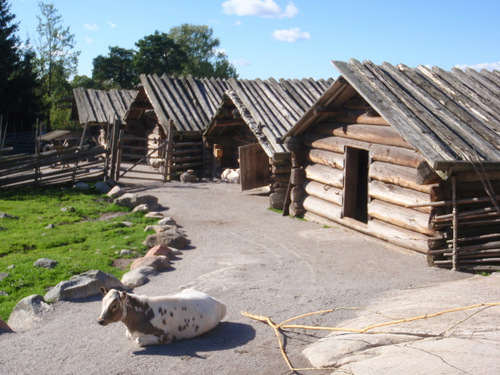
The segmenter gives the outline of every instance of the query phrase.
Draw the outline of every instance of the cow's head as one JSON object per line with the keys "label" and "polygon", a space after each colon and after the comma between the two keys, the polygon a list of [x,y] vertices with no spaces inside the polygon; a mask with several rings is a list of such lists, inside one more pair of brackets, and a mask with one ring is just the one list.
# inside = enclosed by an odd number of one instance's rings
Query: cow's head
{"label": "cow's head", "polygon": [[125,302],[128,296],[126,292],[119,291],[115,289],[110,289],[109,292],[106,288],[102,287],[100,289],[104,297],[102,301],[102,309],[101,314],[97,321],[101,325],[105,325],[123,320],[126,314]]}

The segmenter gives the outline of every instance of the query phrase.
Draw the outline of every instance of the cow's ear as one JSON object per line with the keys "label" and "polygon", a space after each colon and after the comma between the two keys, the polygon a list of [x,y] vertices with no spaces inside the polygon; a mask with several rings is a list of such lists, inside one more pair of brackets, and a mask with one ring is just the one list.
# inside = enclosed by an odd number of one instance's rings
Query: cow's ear
{"label": "cow's ear", "polygon": [[100,290],[103,296],[105,296],[108,292],[108,291],[105,287],[101,286],[100,285]]}
{"label": "cow's ear", "polygon": [[119,291],[120,298],[123,300],[127,299],[127,293],[123,291],[121,291],[120,293]]}

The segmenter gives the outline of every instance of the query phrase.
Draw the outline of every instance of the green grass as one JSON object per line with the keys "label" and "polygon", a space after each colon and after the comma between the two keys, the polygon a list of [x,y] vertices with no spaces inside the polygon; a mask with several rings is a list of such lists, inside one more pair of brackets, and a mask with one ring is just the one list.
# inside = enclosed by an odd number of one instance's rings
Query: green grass
{"label": "green grass", "polygon": [[[120,256],[116,253],[123,249],[135,250],[143,254],[148,250],[142,243],[147,236],[144,230],[146,225],[155,223],[155,219],[146,219],[142,213],[133,213],[127,208],[114,205],[109,197],[90,192],[84,192],[70,188],[52,187],[53,188],[0,190],[0,211],[19,218],[0,218],[0,273],[9,273],[8,277],[0,281],[0,290],[8,294],[0,296],[0,318],[6,321],[15,305],[24,297],[34,294],[45,295],[46,289],[85,271],[97,269],[110,273],[120,278],[125,271],[112,266],[113,260]],[[54,269],[37,268],[32,265],[38,258],[49,258],[57,261],[58,265]],[[104,214],[118,214],[108,220],[97,220]],[[64,207],[73,207],[75,210],[60,211]],[[123,221],[131,222],[132,226],[123,225]],[[53,229],[46,228],[50,224],[54,224]]]}

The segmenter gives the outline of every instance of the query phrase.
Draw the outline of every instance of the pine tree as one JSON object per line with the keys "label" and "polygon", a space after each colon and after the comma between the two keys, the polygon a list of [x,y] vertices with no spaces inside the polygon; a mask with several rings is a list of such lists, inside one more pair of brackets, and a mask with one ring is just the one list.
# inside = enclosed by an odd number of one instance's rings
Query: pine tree
{"label": "pine tree", "polygon": [[14,23],[15,15],[10,13],[10,4],[5,0],[0,0],[0,112],[1,117],[2,115],[3,125],[8,124],[7,132],[31,130],[37,116],[38,108],[38,99],[35,92],[38,83],[34,72],[33,57],[33,52],[27,49],[23,50],[20,47],[20,41],[16,34],[18,30],[18,23]]}

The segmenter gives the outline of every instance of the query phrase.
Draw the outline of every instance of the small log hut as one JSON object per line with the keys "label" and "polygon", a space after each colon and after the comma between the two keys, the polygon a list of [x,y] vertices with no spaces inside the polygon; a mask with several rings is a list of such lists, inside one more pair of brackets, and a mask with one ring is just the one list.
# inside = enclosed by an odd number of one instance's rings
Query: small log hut
{"label": "small log hut", "polygon": [[[185,77],[170,77],[165,74],[161,76],[142,74],[140,78],[139,90],[125,117],[127,128],[140,130],[145,128],[149,129],[149,136],[148,147],[150,164],[164,171],[166,179],[170,180],[186,170],[191,169],[199,176],[203,174],[207,156],[202,137],[202,132],[208,125],[224,93],[229,87],[226,80],[218,78],[207,78],[199,79],[189,75]],[[165,143],[165,148],[157,149],[160,142]]]}
{"label": "small log hut", "polygon": [[500,271],[500,72],[453,69],[447,72],[439,68],[396,66],[386,63],[378,66],[368,61],[362,62],[352,59],[348,62],[333,61],[341,75],[330,88],[285,136],[293,152],[290,213],[324,224],[337,223],[397,245],[427,254],[430,265],[464,271]]}
{"label": "small log hut", "polygon": [[103,90],[85,89],[80,87],[73,90],[73,99],[71,116],[72,120],[78,121],[81,126],[88,125],[90,133],[96,138],[96,142],[102,145],[106,143],[110,125],[117,123],[121,126],[124,126],[124,118],[127,111],[134,98],[137,94],[137,90]]}
{"label": "small log hut", "polygon": [[326,90],[333,80],[315,80],[311,79],[293,80],[276,80],[271,78],[267,80],[241,80],[229,79],[228,83],[231,89],[226,91],[219,106],[208,127],[203,134],[207,145],[212,148],[214,157],[212,166],[207,166],[208,170],[212,169],[212,178],[227,168],[240,168],[240,178],[242,190],[247,190],[264,186],[270,186],[270,207],[282,209],[290,177],[291,165],[291,154],[282,142],[283,135],[289,130]]}

